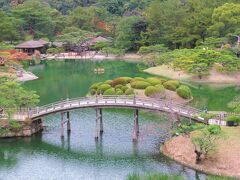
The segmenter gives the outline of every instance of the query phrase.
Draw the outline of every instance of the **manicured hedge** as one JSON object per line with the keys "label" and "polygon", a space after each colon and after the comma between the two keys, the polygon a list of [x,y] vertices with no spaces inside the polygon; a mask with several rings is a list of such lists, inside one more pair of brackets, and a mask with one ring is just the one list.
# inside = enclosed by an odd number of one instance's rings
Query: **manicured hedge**
{"label": "manicured hedge", "polygon": [[185,99],[190,99],[192,96],[191,90],[188,86],[182,85],[177,89],[177,94],[181,97]]}
{"label": "manicured hedge", "polygon": [[152,86],[150,86],[146,88],[144,92],[146,96],[153,96],[161,93],[160,89],[156,88],[158,87]]}
{"label": "manicured hedge", "polygon": [[180,82],[176,80],[170,80],[166,82],[171,82],[173,84],[178,88],[180,86]]}
{"label": "manicured hedge", "polygon": [[113,88],[114,87],[119,84],[124,85],[128,84],[132,79],[133,78],[127,77],[120,77],[115,79],[114,79],[112,83]]}
{"label": "manicured hedge", "polygon": [[147,78],[146,81],[147,82],[154,86],[158,84],[162,84],[162,83],[161,79],[154,77],[150,78]]}
{"label": "manicured hedge", "polygon": [[104,82],[106,83],[104,84],[108,84],[111,85],[113,81],[114,80],[108,80]]}
{"label": "manicured hedge", "polygon": [[172,91],[176,91],[176,90],[180,85],[179,81],[172,80],[168,80],[170,81],[167,81],[164,83],[163,84],[165,88]]}
{"label": "manicured hedge", "polygon": [[116,91],[116,95],[123,95],[124,93],[121,89],[117,89]]}
{"label": "manicured hedge", "polygon": [[122,85],[121,90],[125,93],[128,88],[127,86],[123,86]]}
{"label": "manicured hedge", "polygon": [[165,89],[163,85],[159,84],[155,86],[155,87],[159,89],[160,93],[164,93],[165,91]]}
{"label": "manicured hedge", "polygon": [[116,90],[118,87],[120,89],[124,86],[120,84],[119,84],[115,86]]}
{"label": "manicured hedge", "polygon": [[145,81],[145,79],[141,77],[136,77],[131,80],[133,81]]}
{"label": "manicured hedge", "polygon": [[90,89],[90,93],[91,95],[95,95],[97,91],[95,90],[97,89]]}
{"label": "manicured hedge", "polygon": [[107,84],[103,84],[99,86],[97,90],[97,92],[103,94],[107,89],[111,88],[111,85]]}
{"label": "manicured hedge", "polygon": [[134,94],[134,90],[131,88],[130,88],[125,91],[125,95],[133,95]]}
{"label": "manicured hedge", "polygon": [[109,88],[111,89],[107,89],[103,94],[104,95],[115,95],[115,89],[113,88]]}
{"label": "manicured hedge", "polygon": [[144,89],[148,87],[149,86],[151,86],[151,84],[147,82],[143,81],[136,81],[131,83],[131,87],[135,89]]}
{"label": "manicured hedge", "polygon": [[91,86],[90,87],[89,89],[93,89],[97,90],[99,88],[97,87],[104,83],[100,82],[99,83],[95,83]]}

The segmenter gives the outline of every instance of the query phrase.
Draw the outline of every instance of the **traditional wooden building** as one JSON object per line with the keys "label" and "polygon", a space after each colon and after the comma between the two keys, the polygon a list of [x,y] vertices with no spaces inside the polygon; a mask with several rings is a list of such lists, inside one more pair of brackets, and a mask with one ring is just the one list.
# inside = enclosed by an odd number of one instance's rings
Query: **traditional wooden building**
{"label": "traditional wooden building", "polygon": [[24,42],[16,46],[15,49],[21,50],[20,51],[29,54],[27,55],[32,55],[37,51],[39,51],[41,53],[45,53],[46,47],[48,44],[49,43],[45,41],[41,39],[39,40],[32,40]]}
{"label": "traditional wooden building", "polygon": [[109,42],[109,40],[108,39],[101,36],[97,36],[93,38],[91,38],[91,39],[86,41],[81,44],[81,47],[83,47],[88,50],[91,48],[89,47],[96,45],[96,43],[101,42]]}

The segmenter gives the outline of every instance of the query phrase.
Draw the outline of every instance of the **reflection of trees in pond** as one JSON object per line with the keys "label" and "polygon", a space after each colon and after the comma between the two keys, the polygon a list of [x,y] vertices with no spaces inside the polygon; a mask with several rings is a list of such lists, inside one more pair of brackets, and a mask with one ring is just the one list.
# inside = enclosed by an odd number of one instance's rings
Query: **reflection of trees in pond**
{"label": "reflection of trees in pond", "polygon": [[5,140],[0,140],[3,141],[4,141],[4,143],[1,143],[0,154],[0,170],[1,168],[5,168],[14,167],[16,165],[18,160],[17,161],[17,156],[19,152],[19,149],[18,148],[14,148],[12,147],[12,143],[9,144],[8,142],[5,143]]}

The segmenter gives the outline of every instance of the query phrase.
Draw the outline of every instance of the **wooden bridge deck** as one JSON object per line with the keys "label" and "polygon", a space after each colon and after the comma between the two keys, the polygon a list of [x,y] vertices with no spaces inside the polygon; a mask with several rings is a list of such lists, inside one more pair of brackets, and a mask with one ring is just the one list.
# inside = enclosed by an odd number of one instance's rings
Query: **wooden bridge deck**
{"label": "wooden bridge deck", "polygon": [[145,98],[134,96],[96,96],[94,97],[85,97],[70,99],[65,100],[39,107],[33,108],[28,112],[30,118],[34,119],[39,118],[46,115],[54,113],[68,111],[73,109],[88,108],[124,108],[141,109],[145,109],[154,111],[158,111],[170,113],[174,113],[182,117],[190,118],[201,122],[205,122],[203,118],[196,116],[201,112],[194,108],[187,106],[178,104],[174,104],[173,102],[162,100],[156,100],[152,98]]}

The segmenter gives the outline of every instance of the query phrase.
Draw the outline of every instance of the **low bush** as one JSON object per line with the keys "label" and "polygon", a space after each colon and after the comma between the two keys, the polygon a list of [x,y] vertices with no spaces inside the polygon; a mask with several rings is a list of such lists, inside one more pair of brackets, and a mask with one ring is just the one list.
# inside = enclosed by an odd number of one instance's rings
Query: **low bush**
{"label": "low bush", "polygon": [[154,77],[150,78],[147,78],[146,81],[147,82],[154,86],[159,84],[163,84],[162,83],[161,79]]}
{"label": "low bush", "polygon": [[165,91],[165,89],[163,85],[159,84],[154,86],[159,89],[160,93],[164,93]]}
{"label": "low bush", "polygon": [[128,88],[127,86],[123,86],[122,85],[121,90],[125,93]]}
{"label": "low bush", "polygon": [[131,83],[131,87],[135,89],[145,89],[149,86],[151,86],[151,84],[147,82],[143,81],[136,81]]}
{"label": "low bush", "polygon": [[144,175],[134,174],[128,175],[127,180],[184,180],[184,177],[183,177],[179,175],[169,175],[160,173],[156,174],[152,173],[154,174],[142,174]]}
{"label": "low bush", "polygon": [[233,116],[229,116],[225,119],[228,121],[231,121],[236,123],[240,123],[240,117],[238,116],[237,116],[231,115]]}
{"label": "low bush", "polygon": [[22,126],[18,121],[12,120],[9,122],[9,126],[12,131],[19,131],[22,127]]}
{"label": "low bush", "polygon": [[111,88],[111,85],[107,84],[103,84],[99,86],[97,90],[98,95],[99,94],[103,94],[107,89]]}
{"label": "low bush", "polygon": [[111,85],[113,81],[112,80],[108,80],[104,82],[106,83],[104,84],[107,84]]}
{"label": "low bush", "polygon": [[168,81],[167,81],[164,83],[163,84],[165,88],[172,91],[176,91],[176,90],[180,85],[179,81],[174,80],[170,80]]}
{"label": "low bush", "polygon": [[91,95],[95,95],[97,91],[95,90],[97,89],[90,89],[90,93]]}
{"label": "low bush", "polygon": [[182,85],[177,89],[177,94],[181,97],[185,99],[190,99],[192,96],[191,90],[188,86]]}
{"label": "low bush", "polygon": [[95,83],[91,86],[90,87],[89,89],[93,89],[97,90],[99,86],[103,84],[102,82],[97,82],[99,83]]}
{"label": "low bush", "polygon": [[57,47],[55,48],[49,48],[47,49],[47,53],[54,54],[62,53],[65,52],[64,48],[62,47]]}
{"label": "low bush", "polygon": [[115,86],[115,89],[120,89],[124,86],[120,84],[119,84]]}
{"label": "low bush", "polygon": [[134,94],[134,90],[131,88],[130,88],[125,91],[125,95],[133,95]]}
{"label": "low bush", "polygon": [[121,89],[117,89],[116,91],[116,95],[123,95],[124,93]]}
{"label": "low bush", "polygon": [[170,80],[167,82],[170,82],[174,84],[177,88],[180,86],[180,82],[176,80]]}
{"label": "low bush", "polygon": [[131,80],[131,78],[129,77],[118,77],[120,78],[115,78],[112,82],[112,86],[115,87],[115,86],[120,84],[123,85],[124,85],[128,84]]}
{"label": "low bush", "polygon": [[136,77],[134,78],[133,78],[131,82],[136,81],[145,81],[145,79],[141,77]]}
{"label": "low bush", "polygon": [[104,95],[115,95],[115,93],[116,93],[114,88],[110,88],[106,90],[103,94]]}
{"label": "low bush", "polygon": [[154,86],[150,86],[146,88],[144,93],[145,93],[146,96],[151,96],[149,97],[154,96],[161,93],[160,89]]}
{"label": "low bush", "polygon": [[91,85],[89,89],[91,89],[89,90],[93,89],[97,90],[98,86],[97,87],[97,83],[93,83],[95,84]]}

